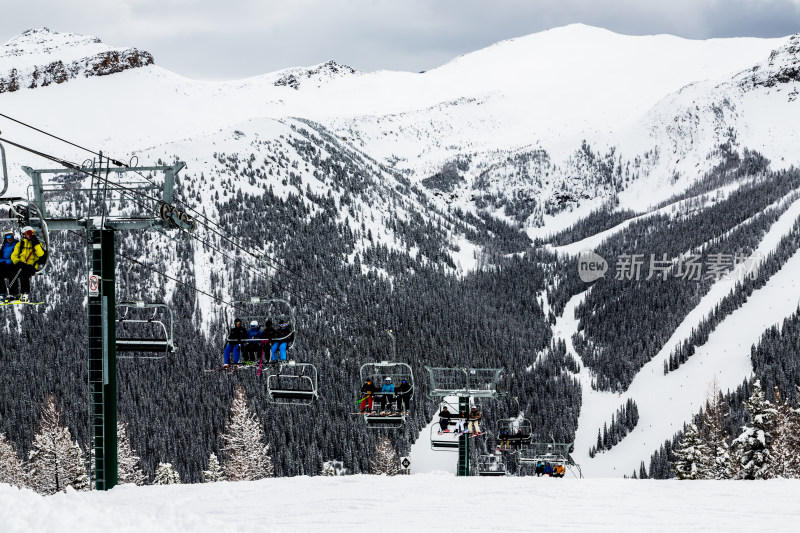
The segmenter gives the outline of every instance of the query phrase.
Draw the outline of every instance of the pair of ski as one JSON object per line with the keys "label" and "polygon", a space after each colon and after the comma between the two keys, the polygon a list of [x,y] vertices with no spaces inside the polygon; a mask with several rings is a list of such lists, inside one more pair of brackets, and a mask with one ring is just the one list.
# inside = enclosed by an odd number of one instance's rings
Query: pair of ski
{"label": "pair of ski", "polygon": [[[232,373],[239,370],[258,368],[260,371],[261,364],[256,362],[248,361],[249,362],[236,363],[221,366],[217,368],[204,370],[207,372],[228,372]],[[267,365],[281,365],[288,364],[287,359],[282,361],[270,361],[265,364]]]}
{"label": "pair of ski", "polygon": [[11,298],[7,298],[3,300],[0,300],[0,306],[17,305],[41,305],[45,302],[25,301],[21,301],[18,296]]}
{"label": "pair of ski", "polygon": [[240,363],[236,364],[224,365],[220,367],[212,369],[206,369],[205,372],[225,372],[232,373],[241,370],[252,368],[256,366],[253,364],[244,364]]}
{"label": "pair of ski", "polygon": [[471,438],[483,435],[483,433],[471,433],[469,430],[460,432],[456,431],[455,432],[451,432],[448,430],[443,431],[445,432],[440,432],[440,436],[446,433],[451,433],[456,437],[460,437],[460,436],[465,434],[469,434],[470,439]]}

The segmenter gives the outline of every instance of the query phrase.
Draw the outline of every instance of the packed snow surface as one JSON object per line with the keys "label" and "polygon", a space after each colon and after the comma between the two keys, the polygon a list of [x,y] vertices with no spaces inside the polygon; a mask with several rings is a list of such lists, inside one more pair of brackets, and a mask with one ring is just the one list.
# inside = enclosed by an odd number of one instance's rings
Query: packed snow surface
{"label": "packed snow surface", "polygon": [[82,532],[89,528],[117,532],[225,532],[298,531],[309,532],[391,530],[423,532],[451,528],[461,531],[625,531],[792,531],[800,518],[800,480],[774,480],[763,482],[725,481],[588,480],[541,478],[457,478],[443,473],[392,477],[367,476],[275,478],[252,482],[137,487],[125,484],[106,492],[63,493],[48,497],[0,484],[0,530],[6,533],[57,531],[61,533]]}

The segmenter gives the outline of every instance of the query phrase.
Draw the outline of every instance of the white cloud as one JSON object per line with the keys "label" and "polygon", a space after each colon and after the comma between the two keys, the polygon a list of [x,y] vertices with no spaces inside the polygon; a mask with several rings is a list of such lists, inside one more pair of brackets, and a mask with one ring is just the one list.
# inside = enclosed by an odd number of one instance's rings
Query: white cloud
{"label": "white cloud", "polygon": [[54,30],[91,34],[114,46],[137,46],[151,51],[160,65],[190,76],[213,78],[240,77],[298,65],[306,65],[333,59],[364,70],[388,69],[419,70],[433,68],[456,56],[505,39],[571,23],[579,22],[629,34],[670,33],[690,38],[725,37],[739,35],[772,37],[790,34],[800,29],[800,0],[493,0],[336,0],[123,0],[31,0],[4,7],[0,23],[0,42],[28,28],[46,26]]}

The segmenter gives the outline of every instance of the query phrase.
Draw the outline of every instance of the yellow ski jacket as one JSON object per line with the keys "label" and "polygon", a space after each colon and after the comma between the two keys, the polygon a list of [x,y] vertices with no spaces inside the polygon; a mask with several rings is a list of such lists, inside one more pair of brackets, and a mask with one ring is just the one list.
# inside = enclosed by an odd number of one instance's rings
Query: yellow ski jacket
{"label": "yellow ski jacket", "polygon": [[22,238],[16,245],[11,255],[11,259],[14,264],[24,263],[34,267],[35,269],[38,265],[38,261],[45,253],[40,243],[38,243],[34,246],[30,240],[26,238]]}

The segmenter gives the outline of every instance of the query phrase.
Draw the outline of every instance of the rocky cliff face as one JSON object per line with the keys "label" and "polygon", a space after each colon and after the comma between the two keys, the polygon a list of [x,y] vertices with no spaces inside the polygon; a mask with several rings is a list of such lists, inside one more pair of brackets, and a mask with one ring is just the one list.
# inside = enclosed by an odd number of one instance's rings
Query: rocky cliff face
{"label": "rocky cliff face", "polygon": [[743,88],[768,87],[773,87],[779,84],[784,84],[794,81],[800,81],[800,33],[790,36],[788,44],[772,52],[767,63],[753,67],[752,72],[744,75],[740,84]]}
{"label": "rocky cliff face", "polygon": [[105,45],[97,38],[57,32],[45,28],[26,31],[7,42],[0,49],[0,93],[29,89],[63,83],[75,78],[108,75],[134,68],[143,67],[154,63],[152,55],[148,52],[133,48],[114,49]]}
{"label": "rocky cliff face", "polygon": [[288,86],[298,91],[302,83],[312,83],[318,86],[326,81],[340,77],[357,73],[357,71],[351,67],[339,64],[332,60],[312,68],[294,68],[284,71],[281,75],[274,83],[275,86]]}

